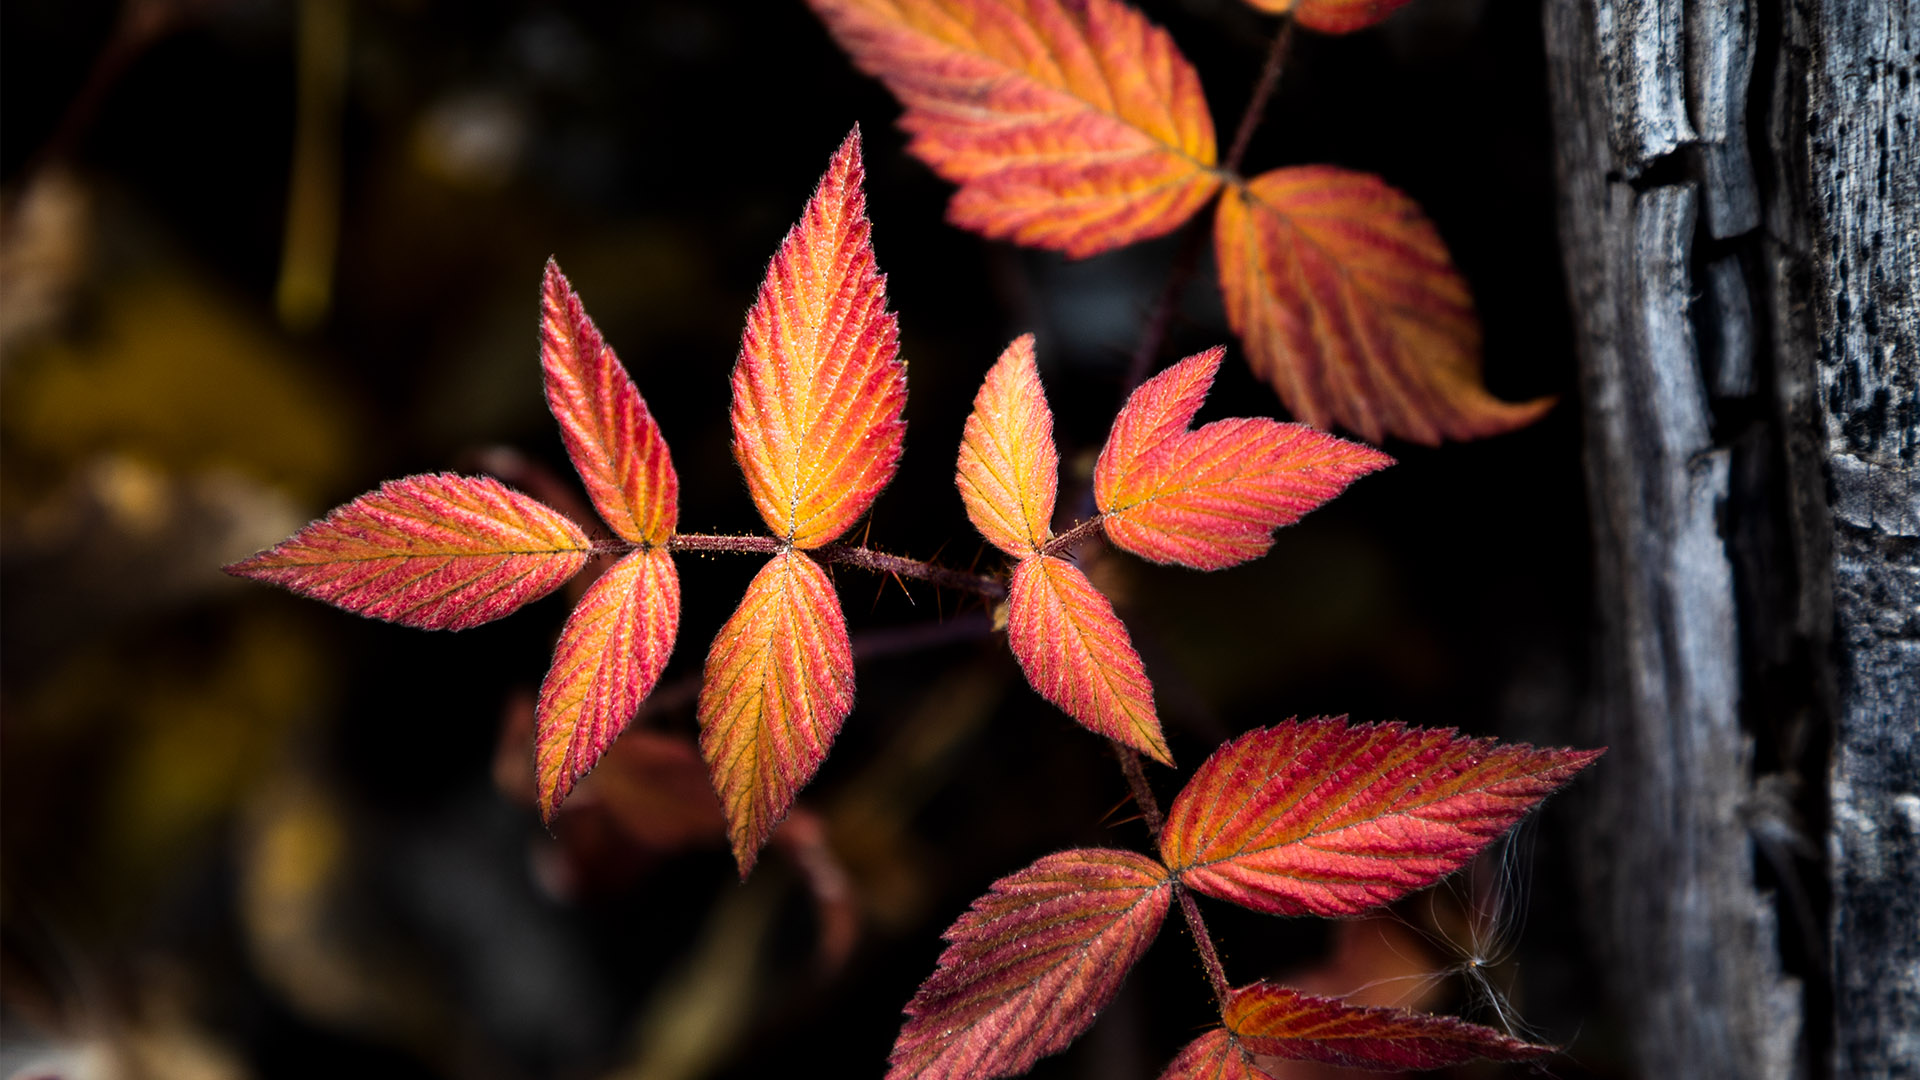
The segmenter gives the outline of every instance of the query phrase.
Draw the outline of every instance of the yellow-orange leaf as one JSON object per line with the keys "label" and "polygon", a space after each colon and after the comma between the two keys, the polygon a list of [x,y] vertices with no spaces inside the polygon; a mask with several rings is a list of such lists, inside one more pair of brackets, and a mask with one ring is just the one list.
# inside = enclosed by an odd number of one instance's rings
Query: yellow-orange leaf
{"label": "yellow-orange leaf", "polygon": [[1032,554],[1052,536],[1050,524],[1057,494],[1058,455],[1053,438],[1053,419],[1037,374],[1033,335],[1027,334],[1011,343],[985,378],[965,425],[955,479],[971,522],[984,537],[1008,554],[1021,557]]}
{"label": "yellow-orange leaf", "polygon": [[672,558],[664,548],[648,548],[629,553],[600,577],[581,599],[562,630],[552,664],[542,684],[536,712],[536,777],[541,814],[549,823],[576,781],[590,770],[623,731],[655,684],[672,650],[679,623],[680,589]]}
{"label": "yellow-orange leaf", "polygon": [[1204,206],[1219,187],[1213,126],[1196,72],[1165,32],[1120,0],[808,0],[859,69],[882,80],[907,108],[900,125],[914,136],[910,149],[943,177],[961,185],[949,208],[950,221],[986,235],[1083,257],[1173,230]]}
{"label": "yellow-orange leaf", "polygon": [[1456,271],[1436,230],[1412,200],[1373,176],[1322,165],[1267,172],[1223,198],[1216,220],[1217,262],[1229,322],[1245,343],[1253,371],[1270,381],[1296,418],[1317,427],[1343,426],[1376,443],[1388,434],[1426,444],[1488,436],[1529,424],[1552,406],[1551,398],[1511,404],[1489,395],[1481,380],[1479,326],[1467,285]]}
{"label": "yellow-orange leaf", "polygon": [[1292,11],[1295,19],[1302,27],[1323,33],[1333,34],[1346,33],[1378,24],[1411,0],[1246,0],[1256,9],[1276,14]]}
{"label": "yellow-orange leaf", "polygon": [[1094,732],[1140,750],[1168,766],[1173,763],[1158,722],[1152,688],[1128,633],[1112,606],[1076,566],[1052,556],[1032,556],[1017,566],[1010,586],[1009,643],[1029,681],[1041,695]]}
{"label": "yellow-orange leaf", "polygon": [[800,548],[815,548],[838,538],[866,511],[895,473],[903,441],[906,365],[898,359],[896,318],[886,308],[885,278],[877,272],[866,212],[858,128],[841,145],[799,221],[784,238],[749,314],[733,377],[733,450],[761,516],[778,535]]}
{"label": "yellow-orange leaf", "polygon": [[1212,571],[1263,555],[1271,545],[1273,529],[1291,523],[1344,490],[1355,478],[1390,464],[1392,459],[1375,449],[1296,424],[1285,424],[1264,418],[1236,418],[1212,422],[1194,431],[1188,427],[1210,388],[1224,351],[1218,348],[1187,358],[1137,387],[1117,417],[1095,469],[1095,493],[1106,533],[1116,545],[1147,558]]}
{"label": "yellow-orange leaf", "polygon": [[805,554],[788,550],[774,557],[754,578],[738,608],[719,633],[708,656],[698,710],[702,751],[727,814],[731,843],[743,876],[752,868],[760,848],[791,807],[796,793],[812,778],[852,706],[854,686],[850,643],[839,601],[824,570]]}
{"label": "yellow-orange leaf", "polygon": [[660,543],[673,533],[677,520],[677,479],[665,440],[633,381],[604,340],[555,261],[548,260],[542,291],[542,362],[547,400],[572,460],[602,518],[621,538],[637,543]]}

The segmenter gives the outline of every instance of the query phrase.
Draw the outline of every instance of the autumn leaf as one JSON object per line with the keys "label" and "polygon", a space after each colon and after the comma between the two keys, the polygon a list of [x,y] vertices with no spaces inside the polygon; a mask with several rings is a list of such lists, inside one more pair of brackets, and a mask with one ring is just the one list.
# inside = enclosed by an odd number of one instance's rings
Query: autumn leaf
{"label": "autumn leaf", "polygon": [[1188,427],[1210,388],[1225,350],[1216,348],[1184,360],[1137,387],[1117,417],[1095,469],[1095,492],[1107,535],[1116,545],[1150,559],[1210,571],[1262,556],[1271,546],[1273,529],[1292,523],[1345,489],[1354,479],[1392,463],[1379,451],[1302,426],[1255,417],[1216,421],[1192,431]]}
{"label": "autumn leaf", "polygon": [[774,257],[746,323],[741,351],[733,373],[733,450],[761,516],[776,534],[802,549],[819,547],[839,537],[867,510],[895,473],[903,442],[906,365],[898,359],[896,318],[886,308],[885,278],[877,272],[865,209],[860,135],[857,127],[842,143],[798,223],[788,233]]}
{"label": "autumn leaf", "polygon": [[486,477],[426,474],[395,480],[336,509],[277,546],[224,568],[228,573],[281,586],[348,611],[418,628],[461,630],[499,618],[559,587],[585,564],[590,546],[583,532],[559,513]]}
{"label": "autumn leaf", "polygon": [[1392,1008],[1353,1006],[1334,998],[1320,997],[1266,983],[1257,983],[1234,991],[1222,1019],[1241,1049],[1258,1057],[1311,1061],[1340,1066],[1380,1070],[1437,1069],[1479,1059],[1522,1061],[1552,1055],[1557,1048],[1527,1043],[1489,1028],[1454,1018]]}
{"label": "autumn leaf", "polygon": [[1141,855],[1119,850],[1079,849],[1048,856],[997,882],[944,935],[949,944],[905,1011],[908,1017],[892,1051],[888,1080],[985,1080],[1024,1072],[1041,1057],[1060,1051],[1090,1025],[1160,930],[1172,893],[1165,868]]}
{"label": "autumn leaf", "polygon": [[1169,766],[1173,763],[1155,712],[1152,687],[1126,630],[1110,603],[1075,565],[1054,556],[1036,556],[1023,560],[1015,569],[1010,588],[1009,643],[1031,685],[1044,697],[1092,731],[1132,747]]}
{"label": "autumn leaf", "polygon": [[672,559],[664,548],[648,548],[629,553],[601,576],[581,599],[563,629],[538,699],[536,729],[536,775],[542,819],[549,822],[578,779],[589,771],[624,730],[658,680],[673,647],[678,628],[680,608],[679,580]]}
{"label": "autumn leaf", "polygon": [[1411,0],[1246,0],[1253,8],[1278,15],[1292,11],[1294,19],[1304,28],[1328,34],[1346,33],[1378,24]]}
{"label": "autumn leaf", "polygon": [[720,631],[707,658],[698,709],[702,751],[727,814],[732,847],[743,877],[751,870],[766,839],[788,811],[797,792],[812,778],[852,706],[854,685],[850,643],[840,603],[824,570],[807,555],[787,550],[773,558],[754,578],[737,610]]}
{"label": "autumn leaf", "polygon": [[1033,336],[1029,333],[1014,340],[988,372],[965,424],[955,479],[971,522],[984,537],[1011,556],[1022,557],[1035,553],[1052,535],[1050,525],[1057,495],[1058,455],[1053,436],[1053,419],[1037,374]]}
{"label": "autumn leaf", "polygon": [[1160,1080],[1267,1080],[1267,1074],[1258,1069],[1251,1055],[1223,1028],[1213,1028],[1189,1043],[1175,1058],[1161,1075]]}
{"label": "autumn leaf", "polygon": [[1197,75],[1166,33],[1119,0],[808,0],[859,69],[881,80],[907,108],[900,125],[914,137],[908,149],[959,188],[948,209],[952,223],[994,237],[1083,257],[1172,231],[1203,207],[1219,187],[1213,126]]}
{"label": "autumn leaf", "polygon": [[1481,333],[1467,285],[1456,271],[1438,233],[1412,200],[1371,175],[1324,166],[1282,168],[1262,175],[1224,197],[1216,218],[1217,261],[1228,321],[1245,344],[1253,371],[1270,382],[1297,419],[1323,429],[1338,424],[1375,443],[1388,434],[1425,444],[1493,435],[1529,424],[1552,406],[1551,398],[1512,404],[1493,398],[1483,386],[1480,368]]}
{"label": "autumn leaf", "polygon": [[677,478],[662,434],[632,380],[604,340],[555,261],[546,264],[542,294],[541,343],[546,397],[571,459],[599,513],[618,536],[637,544],[661,544],[673,533],[677,520]]}
{"label": "autumn leaf", "polygon": [[1462,737],[1451,729],[1419,729],[1397,723],[1348,725],[1344,718],[1321,718],[1254,730],[1217,749],[1197,771],[1171,806],[1161,838],[1162,854],[1184,883],[1200,892],[1273,914],[1354,915],[1432,883],[1461,865],[1604,751],[1544,748]]}

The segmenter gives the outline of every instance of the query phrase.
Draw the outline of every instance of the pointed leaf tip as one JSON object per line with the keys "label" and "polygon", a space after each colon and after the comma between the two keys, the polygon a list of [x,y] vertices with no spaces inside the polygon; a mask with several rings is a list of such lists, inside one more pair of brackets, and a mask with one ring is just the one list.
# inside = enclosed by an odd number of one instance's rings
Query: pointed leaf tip
{"label": "pointed leaf tip", "polygon": [[955,479],[971,522],[983,536],[1003,551],[1020,558],[1031,554],[1052,537],[1051,526],[1058,486],[1058,455],[1053,436],[1053,418],[1038,377],[1033,334],[1014,339],[986,375],[965,425]]}
{"label": "pointed leaf tip", "polygon": [[590,549],[585,533],[558,512],[489,478],[427,473],[392,481],[336,509],[277,546],[224,568],[228,573],[274,584],[358,614],[423,629],[465,629],[496,619],[552,591],[581,569]]}
{"label": "pointed leaf tip", "polygon": [[679,580],[671,557],[663,547],[632,551],[601,576],[580,600],[561,633],[553,661],[540,690],[536,715],[536,781],[542,819],[550,823],[577,780],[591,770],[623,732],[655,685],[672,651],[678,628],[680,608]]}
{"label": "pointed leaf tip", "polygon": [[677,479],[664,438],[631,377],[607,344],[554,259],[545,266],[542,294],[541,347],[545,393],[570,457],[601,517],[622,539],[641,544],[662,544],[674,531],[677,521]]}
{"label": "pointed leaf tip", "polygon": [[1220,747],[1195,773],[1171,806],[1161,838],[1162,854],[1186,885],[1209,895],[1273,914],[1354,915],[1433,883],[1457,868],[1600,755],[1598,750],[1550,749],[1459,736],[1455,730],[1410,728],[1400,723],[1348,725],[1344,718],[1323,718],[1256,729]]}
{"label": "pointed leaf tip", "polygon": [[1389,434],[1425,444],[1490,436],[1528,425],[1551,407],[1552,399],[1512,404],[1493,397],[1482,384],[1480,327],[1467,286],[1454,267],[1438,232],[1411,199],[1371,175],[1325,166],[1282,168],[1260,176],[1223,197],[1216,218],[1216,254],[1228,322],[1245,344],[1253,371],[1270,382],[1297,419],[1323,429],[1339,424],[1374,443]]}
{"label": "pointed leaf tip", "polygon": [[1235,418],[1188,429],[1211,385],[1225,350],[1216,348],[1183,360],[1137,387],[1116,418],[1095,470],[1095,500],[1105,516],[1103,527],[1114,544],[1149,559],[1205,570],[1219,569],[1266,554],[1275,529],[1293,522],[1338,494],[1359,477],[1393,462],[1382,452],[1299,425],[1258,418]]}
{"label": "pointed leaf tip", "polygon": [[895,473],[903,445],[907,366],[898,358],[897,327],[874,256],[865,205],[859,131],[856,127],[840,146],[803,213],[777,250],[748,318],[732,380],[733,450],[758,511],[773,531],[801,549],[817,548],[839,537],[868,510]]}
{"label": "pointed leaf tip", "polygon": [[1128,971],[1154,940],[1166,915],[1172,892],[1165,867],[1127,850],[1082,849],[1053,854],[995,883],[944,935],[949,944],[905,1011],[908,1016],[891,1054],[888,1080],[982,1080],[1020,1074],[1040,1058],[1061,1050],[1087,1029],[1120,988]]}
{"label": "pointed leaf tip", "polygon": [[701,749],[727,814],[732,845],[743,879],[755,864],[760,849],[791,807],[796,794],[813,777],[852,706],[854,682],[850,644],[840,603],[824,570],[805,554],[788,550],[774,557],[752,580],[738,608],[719,633],[708,656],[698,707]]}
{"label": "pointed leaf tip", "polygon": [[1119,0],[808,0],[857,68],[881,80],[907,108],[900,125],[914,137],[909,150],[959,188],[948,209],[951,222],[986,235],[1084,257],[1171,231],[1199,211],[1219,188],[1214,130],[1198,76],[1166,32]]}
{"label": "pointed leaf tip", "polygon": [[1558,1053],[1555,1047],[1529,1043],[1460,1019],[1395,1008],[1361,1007],[1267,983],[1258,983],[1235,990],[1222,1017],[1231,1038],[1243,1052],[1262,1057],[1310,1061],[1352,1068],[1380,1070],[1422,1070],[1443,1068],[1478,1059],[1526,1061]]}
{"label": "pointed leaf tip", "polygon": [[1009,643],[1031,685],[1044,697],[1093,732],[1135,748],[1169,767],[1173,762],[1157,719],[1152,688],[1126,629],[1106,597],[1097,590],[1077,566],[1053,556],[1033,556],[1022,561],[1015,569],[1010,588]]}

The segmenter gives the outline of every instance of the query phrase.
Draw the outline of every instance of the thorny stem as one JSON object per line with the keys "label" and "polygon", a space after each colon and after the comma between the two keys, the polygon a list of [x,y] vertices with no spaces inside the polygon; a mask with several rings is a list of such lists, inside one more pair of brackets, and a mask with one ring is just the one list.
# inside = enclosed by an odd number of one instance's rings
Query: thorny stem
{"label": "thorny stem", "polygon": [[[1173,887],[1218,1004],[1223,1014],[1227,1007],[1231,991],[1219,954],[1192,893],[1176,880]],[[1139,754],[1130,747],[1115,741],[1110,743],[1126,778],[1133,799],[1141,812],[1153,842],[1158,845],[1165,820],[1145,773]]]}
{"label": "thorny stem", "polygon": [[1065,532],[1057,535],[1040,547],[1039,554],[1047,556],[1058,556],[1069,553],[1082,542],[1102,532],[1105,514],[1090,517],[1080,522]]}
{"label": "thorny stem", "polygon": [[[874,572],[914,578],[940,586],[966,591],[990,600],[1005,599],[1007,586],[998,578],[945,567],[915,559],[884,553],[857,545],[834,543],[810,550],[810,554],[825,561],[854,566]],[[713,553],[777,554],[791,546],[787,542],[773,537],[754,535],[675,534],[666,543],[668,550]]]}

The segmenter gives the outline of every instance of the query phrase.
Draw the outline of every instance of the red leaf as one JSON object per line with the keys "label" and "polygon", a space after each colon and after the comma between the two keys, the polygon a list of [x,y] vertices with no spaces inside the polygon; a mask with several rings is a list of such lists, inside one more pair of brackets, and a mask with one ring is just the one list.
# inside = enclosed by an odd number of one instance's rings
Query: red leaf
{"label": "red leaf", "polygon": [[1217,261],[1228,321],[1245,343],[1254,372],[1270,381],[1295,417],[1318,428],[1342,425],[1375,443],[1388,434],[1427,444],[1492,435],[1529,424],[1552,406],[1551,398],[1514,404],[1494,399],[1481,384],[1479,326],[1467,286],[1456,271],[1437,232],[1412,200],[1373,176],[1325,166],[1308,166],[1267,172],[1222,199],[1216,220]]}
{"label": "red leaf", "polygon": [[1224,350],[1216,348],[1182,361],[1138,387],[1116,418],[1095,470],[1095,492],[1108,536],[1118,546],[1150,559],[1210,571],[1262,556],[1271,546],[1273,529],[1292,523],[1345,489],[1355,479],[1393,461],[1377,450],[1298,425],[1257,418],[1228,419],[1187,430],[1213,381]]}
{"label": "red leaf", "polygon": [[1159,1080],[1265,1080],[1266,1074],[1258,1069],[1250,1054],[1234,1040],[1224,1028],[1213,1028],[1189,1043],[1176,1057],[1162,1074]]}
{"label": "red leaf", "polygon": [[547,403],[559,425],[568,453],[601,516],[619,537],[639,544],[662,544],[673,532],[677,522],[677,477],[664,439],[633,381],[605,342],[555,261],[546,264],[542,296],[542,362]]}
{"label": "red leaf", "polygon": [[461,630],[497,619],[553,590],[582,568],[590,546],[584,533],[559,513],[488,478],[426,473],[393,481],[334,510],[275,547],[224,568],[229,573],[274,584],[353,612],[417,628]]}
{"label": "red leaf", "polygon": [[1454,870],[1604,751],[1551,749],[1460,737],[1453,729],[1412,729],[1398,723],[1348,726],[1344,718],[1324,718],[1254,730],[1217,749],[1192,777],[1169,811],[1161,842],[1163,855],[1185,884],[1199,891],[1271,914],[1355,915],[1434,882]]}
{"label": "red leaf", "polygon": [[1165,868],[1146,857],[1124,850],[1080,849],[1051,855],[997,882],[943,935],[950,942],[933,973],[906,1007],[908,1018],[894,1046],[888,1080],[981,1080],[1024,1073],[1037,1059],[1063,1049],[1092,1023],[1157,934],[1170,902],[1171,889]]}
{"label": "red leaf", "polygon": [[895,473],[904,435],[905,364],[898,359],[896,318],[886,307],[885,280],[876,269],[866,212],[858,128],[841,145],[800,219],[783,240],[750,312],[733,376],[733,449],[757,508],[772,530],[801,549],[818,547],[839,537],[867,510]]}
{"label": "red leaf", "polygon": [[824,570],[804,554],[789,551],[775,556],[754,578],[737,610],[720,631],[708,656],[698,710],[702,751],[727,813],[731,843],[743,877],[750,871],[769,834],[787,813],[797,792],[812,778],[852,706],[854,684],[850,643],[840,603]]}
{"label": "red leaf", "polygon": [[971,522],[986,539],[1016,558],[1031,555],[1052,536],[1050,525],[1057,493],[1058,455],[1053,438],[1053,419],[1037,374],[1032,334],[1014,339],[985,377],[965,426],[955,479]]}
{"label": "red leaf", "polygon": [[1023,560],[1015,569],[1010,588],[1009,643],[1031,685],[1044,697],[1092,731],[1135,748],[1168,765],[1173,764],[1155,713],[1152,689],[1125,627],[1109,602],[1075,565],[1051,556],[1036,556]]}
{"label": "red leaf", "polygon": [[987,235],[1083,257],[1170,231],[1199,211],[1218,189],[1213,126],[1196,73],[1168,35],[1127,4],[1104,0],[812,0],[811,5],[861,70],[882,80],[907,108],[900,125],[915,136],[909,149],[945,178],[961,185],[948,211],[951,222]]}
{"label": "red leaf", "polygon": [[1242,1048],[1253,1055],[1378,1070],[1437,1069],[1481,1058],[1505,1061],[1529,1060],[1557,1053],[1557,1048],[1528,1043],[1455,1018],[1390,1008],[1351,1006],[1337,999],[1309,995],[1283,987],[1259,982],[1235,991],[1222,1018]]}
{"label": "red leaf", "polygon": [[679,580],[671,557],[663,547],[630,552],[604,574],[583,597],[565,624],[541,690],[537,709],[536,772],[542,816],[549,823],[578,778],[586,774],[624,730],[655,685],[671,653],[678,627],[680,608]]}
{"label": "red leaf", "polygon": [[1255,9],[1277,14],[1292,10],[1296,21],[1304,28],[1328,34],[1346,33],[1378,24],[1411,0],[1296,0],[1246,0]]}

